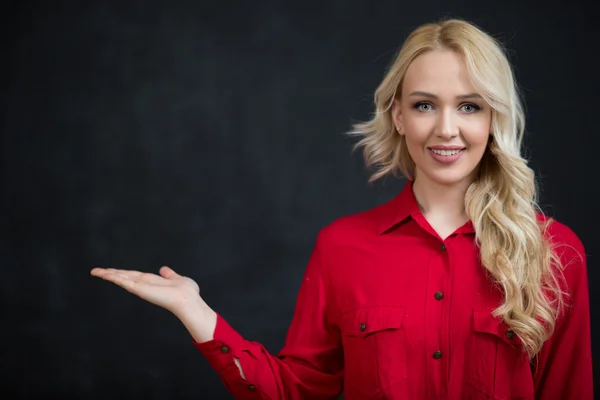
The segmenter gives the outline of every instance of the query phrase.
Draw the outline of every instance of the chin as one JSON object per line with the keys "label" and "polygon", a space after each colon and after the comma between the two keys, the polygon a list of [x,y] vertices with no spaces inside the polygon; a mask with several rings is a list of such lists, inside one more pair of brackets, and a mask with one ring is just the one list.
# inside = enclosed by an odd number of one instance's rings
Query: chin
{"label": "chin", "polygon": [[463,183],[466,181],[472,182],[474,178],[472,174],[465,171],[446,171],[443,173],[437,173],[427,174],[430,180],[438,184],[447,186],[451,186],[457,184]]}

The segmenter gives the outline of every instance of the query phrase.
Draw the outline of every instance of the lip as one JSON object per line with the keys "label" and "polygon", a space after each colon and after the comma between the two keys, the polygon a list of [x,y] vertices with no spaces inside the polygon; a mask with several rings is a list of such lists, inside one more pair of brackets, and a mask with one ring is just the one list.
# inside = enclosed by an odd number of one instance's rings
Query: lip
{"label": "lip", "polygon": [[429,149],[438,150],[462,150],[466,148],[467,147],[461,146],[430,146]]}
{"label": "lip", "polygon": [[[441,147],[436,146],[436,147],[429,147],[429,153],[434,160],[442,164],[448,165],[453,163],[457,161],[463,154],[465,148],[458,147],[454,146],[454,148],[446,147]],[[456,154],[448,156],[444,156],[437,154],[432,150],[461,150]]]}

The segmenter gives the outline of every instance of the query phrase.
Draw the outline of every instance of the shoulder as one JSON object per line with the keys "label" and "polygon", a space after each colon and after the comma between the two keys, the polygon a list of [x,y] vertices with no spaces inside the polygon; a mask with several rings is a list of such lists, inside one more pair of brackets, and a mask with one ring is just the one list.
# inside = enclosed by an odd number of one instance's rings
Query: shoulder
{"label": "shoulder", "polygon": [[567,225],[555,219],[543,214],[538,213],[538,221],[543,222],[545,227],[544,234],[563,261],[571,261],[573,258],[585,260],[586,256],[584,244],[577,234]]}
{"label": "shoulder", "polygon": [[362,211],[335,219],[320,230],[318,236],[318,242],[322,244],[351,243],[356,243],[357,241],[364,240],[377,235],[383,221],[393,215],[394,210],[393,199],[387,202]]}
{"label": "shoulder", "polygon": [[545,227],[544,234],[553,249],[560,260],[562,273],[569,292],[572,294],[582,291],[587,291],[588,280],[587,263],[587,255],[582,241],[574,231],[567,225],[552,218],[547,216],[539,215],[538,219],[545,222]]}

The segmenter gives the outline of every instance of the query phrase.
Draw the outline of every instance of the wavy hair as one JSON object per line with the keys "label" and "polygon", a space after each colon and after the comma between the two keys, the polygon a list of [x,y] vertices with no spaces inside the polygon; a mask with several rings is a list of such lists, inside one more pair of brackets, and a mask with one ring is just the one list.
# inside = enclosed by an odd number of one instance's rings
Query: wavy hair
{"label": "wavy hair", "polygon": [[361,137],[354,149],[362,148],[366,165],[375,169],[368,182],[372,182],[387,175],[397,176],[400,171],[409,181],[414,179],[415,165],[408,151],[405,137],[396,133],[391,114],[393,99],[400,99],[403,78],[411,62],[425,52],[437,49],[450,49],[463,57],[470,78],[479,93],[492,108],[492,137],[480,163],[479,177],[469,186],[465,198],[465,211],[475,227],[476,239],[482,263],[492,280],[503,290],[504,301],[492,314],[501,318],[521,340],[530,359],[534,358],[544,343],[554,332],[556,321],[566,304],[567,295],[560,287],[564,279],[561,261],[546,233],[552,219],[538,218],[539,207],[537,201],[538,192],[534,173],[521,153],[525,122],[524,112],[511,66],[500,42],[473,24],[462,20],[452,19],[420,26],[409,35],[375,92],[374,99],[376,109],[370,121],[356,123],[348,134]]}

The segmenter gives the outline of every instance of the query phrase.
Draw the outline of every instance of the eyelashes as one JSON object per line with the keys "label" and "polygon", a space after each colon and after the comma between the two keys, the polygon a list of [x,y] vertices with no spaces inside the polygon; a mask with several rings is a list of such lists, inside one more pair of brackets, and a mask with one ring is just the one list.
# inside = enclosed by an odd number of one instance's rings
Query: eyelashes
{"label": "eyelashes", "polygon": [[[413,108],[421,112],[429,112],[435,109],[435,107],[432,103],[428,102],[421,101],[414,104]],[[462,103],[459,107],[462,111],[468,114],[475,113],[481,110],[480,106],[474,103]]]}

